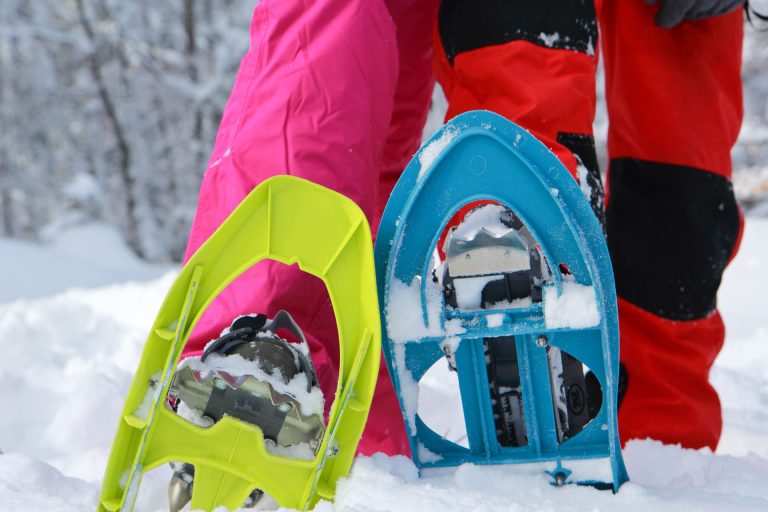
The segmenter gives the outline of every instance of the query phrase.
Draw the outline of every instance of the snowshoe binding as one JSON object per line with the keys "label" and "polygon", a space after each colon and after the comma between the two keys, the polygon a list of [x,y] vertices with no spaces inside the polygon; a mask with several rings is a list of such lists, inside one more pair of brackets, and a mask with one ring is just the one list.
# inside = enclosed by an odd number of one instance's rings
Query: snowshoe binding
{"label": "snowshoe binding", "polygon": [[[190,357],[181,362],[170,388],[168,402],[175,412],[189,421],[203,428],[210,427],[226,415],[257,426],[263,431],[267,451],[311,460],[320,444],[325,426],[323,417],[324,401],[309,354],[309,349],[302,332],[291,316],[285,311],[279,311],[273,320],[261,314],[241,316],[218,338],[207,345],[201,357]],[[173,464],[174,473],[169,486],[170,512],[179,512],[191,499],[195,468],[189,464]],[[254,489],[242,508],[254,507],[263,495],[263,491]],[[294,344],[275,334],[283,328],[299,342]]]}
{"label": "snowshoe binding", "polygon": [[[453,308],[496,309],[542,303],[542,285],[551,281],[552,275],[539,246],[530,231],[513,211],[497,203],[485,202],[470,208],[457,225],[447,228],[438,258],[444,254],[444,260],[439,260],[442,277],[438,281],[443,287],[446,304]],[[501,446],[525,446],[527,442],[519,365],[514,336],[484,338],[483,343],[496,431]],[[601,390],[592,373],[586,372],[581,362],[555,347],[545,346],[551,376],[552,392],[557,419],[558,440],[562,442],[578,434],[596,415],[602,401]],[[455,217],[463,217],[461,210]],[[540,343],[545,343],[547,338],[541,338]]]}

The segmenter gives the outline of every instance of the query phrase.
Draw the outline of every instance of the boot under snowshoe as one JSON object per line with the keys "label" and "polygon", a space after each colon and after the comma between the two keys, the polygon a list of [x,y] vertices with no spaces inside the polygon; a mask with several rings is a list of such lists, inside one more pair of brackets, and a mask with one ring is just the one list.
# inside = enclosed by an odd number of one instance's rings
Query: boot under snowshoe
{"label": "boot under snowshoe", "polygon": [[[272,320],[261,314],[238,317],[220,337],[207,345],[201,357],[190,357],[180,363],[169,392],[169,404],[176,413],[198,426],[208,428],[227,415],[259,427],[263,433],[267,450],[275,454],[304,459],[313,459],[324,434],[324,403],[306,341],[299,327],[287,312],[281,310]],[[178,512],[191,500],[194,477],[194,466],[186,463],[172,464],[174,472],[169,487],[170,512]],[[264,494],[256,488],[242,507],[254,507]],[[277,330],[287,330],[299,342],[291,342],[277,335]]]}
{"label": "boot under snowshoe", "polygon": [[[446,303],[452,307],[466,310],[523,307],[542,301],[542,287],[551,277],[551,271],[533,235],[518,216],[500,203],[484,203],[467,212],[460,224],[447,234],[443,247],[446,259],[434,274],[440,278]],[[520,375],[514,336],[484,339],[489,384],[498,440],[502,446],[525,446],[527,441]],[[585,381],[585,371],[581,362],[555,347],[547,346],[558,437],[561,442],[572,437],[582,430],[599,411],[602,399],[599,383]],[[451,366],[451,354],[447,354]]]}

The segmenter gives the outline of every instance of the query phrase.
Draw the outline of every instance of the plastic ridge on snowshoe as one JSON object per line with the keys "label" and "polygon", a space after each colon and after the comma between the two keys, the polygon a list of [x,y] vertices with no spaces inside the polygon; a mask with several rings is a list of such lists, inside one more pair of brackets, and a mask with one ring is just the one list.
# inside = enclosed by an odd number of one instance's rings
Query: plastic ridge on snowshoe
{"label": "plastic ridge on snowshoe", "polygon": [[[577,459],[600,459],[609,469],[596,476],[557,471],[558,483],[607,483],[615,491],[628,478],[620,450],[617,421],[617,397],[619,342],[616,294],[611,263],[601,227],[581,189],[560,161],[530,133],[493,112],[473,111],[452,119],[426,143],[410,162],[395,187],[383,215],[376,239],[375,255],[382,317],[382,341],[386,360],[403,412],[414,461],[419,468],[455,466],[465,463],[491,464],[529,462],[556,462],[555,470]],[[491,200],[511,210],[535,238],[535,250],[548,262],[549,280],[543,284],[543,297],[521,306],[466,311],[446,304],[445,296],[430,289],[438,279],[434,274],[435,248],[448,223],[463,206],[483,200]],[[417,413],[418,383],[425,373],[446,355],[446,345],[451,347],[450,361],[456,367],[467,432],[467,448],[451,441],[429,427]],[[602,390],[601,407],[584,429],[564,440],[558,422],[550,353],[563,354],[560,363],[578,361],[590,369]],[[519,368],[520,392],[526,441],[501,444],[490,392],[491,339],[499,346],[513,338],[512,359]],[[547,305],[554,307],[567,289],[580,285],[594,289],[594,308],[600,317],[590,325],[572,327],[547,316]],[[413,289],[414,307],[421,303],[421,315],[406,326],[392,309],[402,308],[403,297],[394,294]]]}
{"label": "plastic ridge on snowshoe", "polygon": [[[191,506],[192,510],[239,509],[254,488],[265,491],[283,507],[305,510],[321,499],[332,500],[337,479],[349,472],[367,417],[377,378],[380,356],[380,326],[370,229],[362,211],[352,201],[335,192],[296,177],[282,175],[268,179],[254,189],[184,267],[168,293],[152,327],[121,416],[103,482],[97,510],[132,510],[143,473],[168,462],[186,462],[196,466]],[[205,430],[176,415],[166,404],[167,393],[185,343],[207,306],[226,286],[246,270],[265,258],[288,264],[297,263],[302,270],[323,279],[334,307],[340,344],[339,381],[324,436],[314,461],[296,460],[267,453],[261,429],[228,416]]]}

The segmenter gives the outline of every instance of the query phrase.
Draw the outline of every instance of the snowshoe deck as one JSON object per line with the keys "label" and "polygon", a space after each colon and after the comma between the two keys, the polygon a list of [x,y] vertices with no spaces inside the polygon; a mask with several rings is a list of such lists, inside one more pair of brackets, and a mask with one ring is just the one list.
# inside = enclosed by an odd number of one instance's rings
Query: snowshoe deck
{"label": "snowshoe deck", "polygon": [[[552,474],[556,483],[608,483],[615,491],[626,479],[617,430],[618,336],[617,305],[611,265],[601,226],[576,182],[557,158],[529,133],[494,113],[477,111],[464,114],[447,123],[414,157],[395,187],[382,219],[375,248],[385,356],[403,410],[414,461],[421,468],[451,466],[467,463],[557,462]],[[452,442],[428,426],[417,413],[418,381],[447,351],[457,371],[469,447]],[[455,251],[441,247],[455,271],[452,282],[440,283],[434,264],[438,242],[456,214],[470,204],[489,200],[508,209],[506,225],[518,230],[518,235],[494,230],[461,237]],[[580,459],[602,459],[609,467],[607,474],[577,475],[560,464]],[[474,249],[486,268],[499,267],[495,280],[468,263]],[[461,287],[477,289],[476,308],[460,298]],[[590,401],[585,394],[585,378],[597,383],[600,396]],[[490,298],[501,290],[513,301],[495,306]],[[494,261],[494,242],[504,245],[505,261]]]}

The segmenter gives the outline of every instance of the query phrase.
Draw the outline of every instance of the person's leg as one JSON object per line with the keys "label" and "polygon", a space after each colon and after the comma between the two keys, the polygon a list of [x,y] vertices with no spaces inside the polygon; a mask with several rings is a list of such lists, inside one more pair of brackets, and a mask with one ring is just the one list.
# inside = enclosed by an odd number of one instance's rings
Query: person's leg
{"label": "person's leg", "polygon": [[621,359],[627,371],[627,388],[618,413],[622,440],[647,437],[688,447],[717,446],[721,428],[721,412],[717,394],[708,381],[709,370],[724,340],[723,322],[716,310],[716,294],[724,268],[737,249],[741,217],[732,191],[730,152],[739,131],[742,114],[740,71],[743,22],[741,11],[697,22],[686,22],[668,31],[654,26],[653,17],[657,8],[638,0],[605,0],[598,16],[601,27],[610,126],[608,144],[610,163],[608,176],[607,233],[619,297]]}
{"label": "person's leg", "polygon": [[467,110],[486,109],[500,114],[527,129],[555,153],[581,184],[599,216],[602,212],[602,190],[592,134],[596,99],[595,84],[597,29],[593,0],[542,0],[535,2],[524,0],[441,0],[435,34],[435,72],[448,100],[447,120]]}
{"label": "person's leg", "polygon": [[[289,174],[302,177],[340,192],[358,203],[372,223],[376,214],[379,165],[389,130],[398,70],[396,30],[383,0],[261,0],[253,13],[250,48],[242,63],[230,98],[226,106],[213,153],[201,187],[197,213],[192,227],[185,260],[189,258],[254,187],[273,174]],[[278,263],[264,262],[245,273],[225,290],[206,312],[185,348],[185,356],[198,352],[238,315],[259,312],[272,316],[280,309],[288,309],[307,336],[321,385],[329,403],[337,381],[338,343],[335,320],[327,291],[320,280]],[[377,449],[392,453],[402,453],[404,435],[391,445],[379,439]],[[378,405],[374,402],[372,418],[376,418]],[[402,431],[402,421],[398,414],[396,419]]]}
{"label": "person's leg", "polygon": [[391,15],[396,26],[399,63],[399,71],[391,120],[381,162],[380,181],[378,195],[378,218],[382,214],[394,186],[406,166],[419,147],[429,108],[435,79],[432,70],[433,49],[431,31],[434,23],[439,0],[386,0]]}
{"label": "person's leg", "polygon": [[[431,65],[432,59],[432,45],[431,30],[437,6],[437,0],[387,0],[387,6],[395,24],[398,50],[399,72],[394,94],[394,104],[387,136],[379,166],[379,182],[376,218],[372,225],[375,234],[386,203],[397,180],[412,156],[418,149],[430,102],[434,81]],[[371,454],[381,450],[393,454],[409,454],[408,441],[400,408],[385,362],[382,358],[372,409],[358,451],[363,454]]]}

